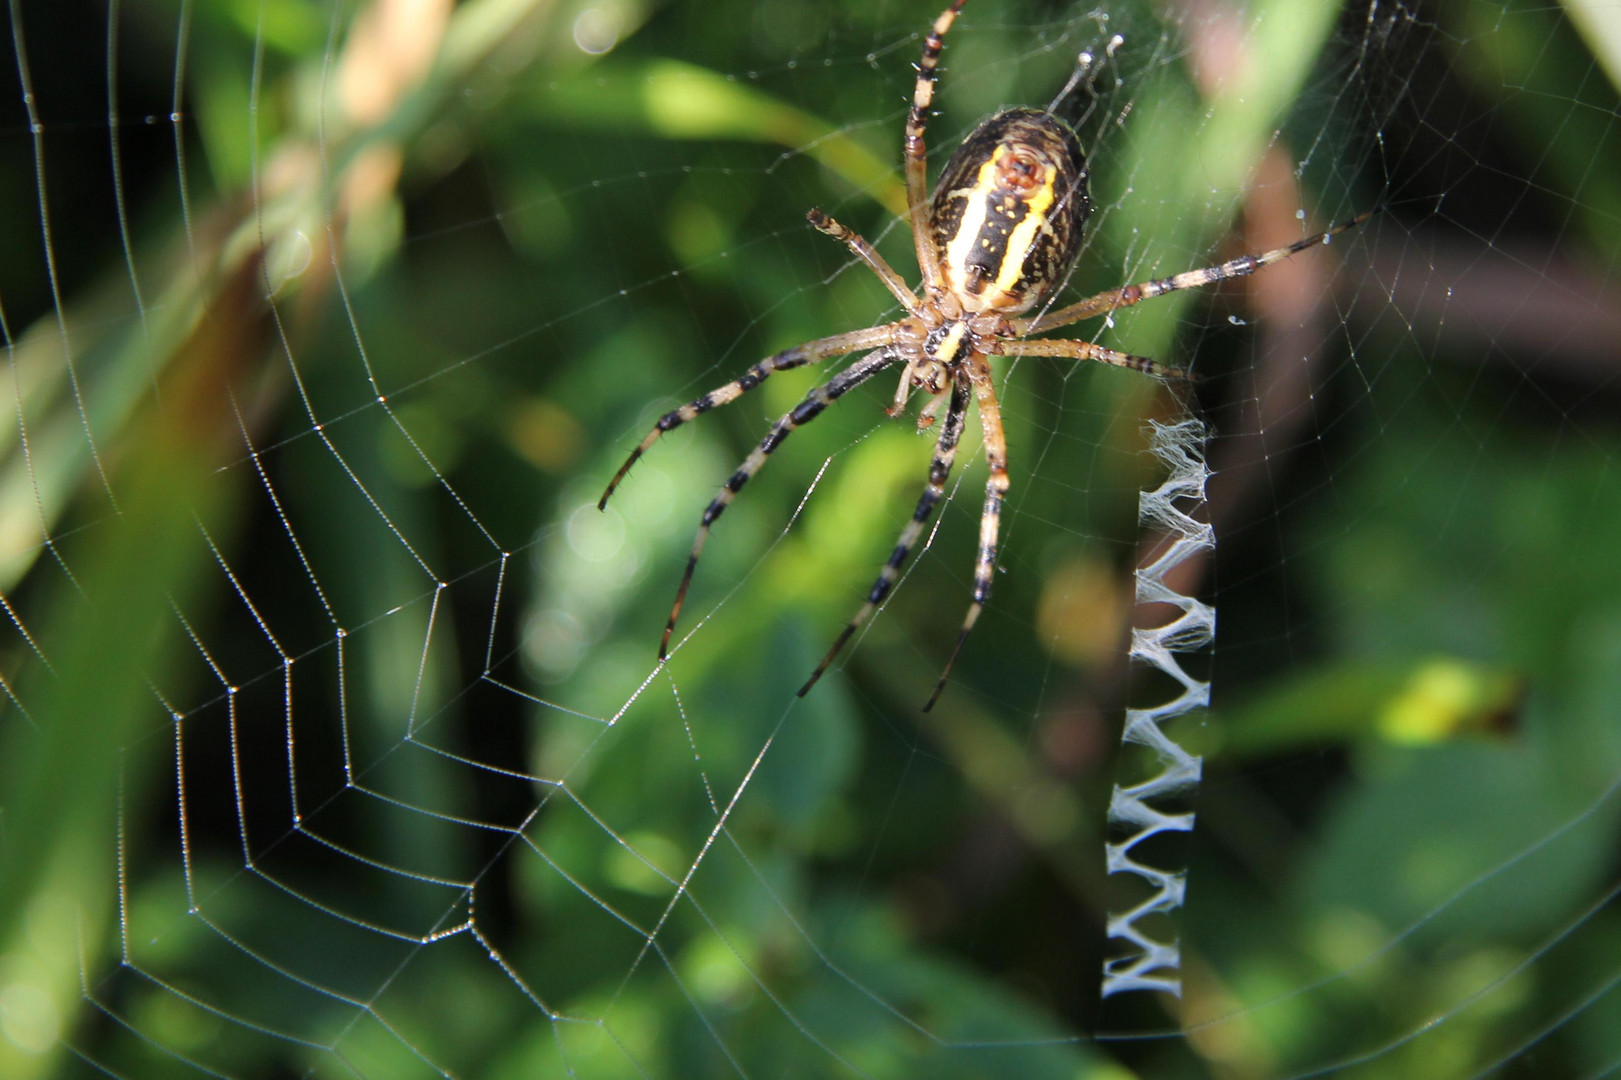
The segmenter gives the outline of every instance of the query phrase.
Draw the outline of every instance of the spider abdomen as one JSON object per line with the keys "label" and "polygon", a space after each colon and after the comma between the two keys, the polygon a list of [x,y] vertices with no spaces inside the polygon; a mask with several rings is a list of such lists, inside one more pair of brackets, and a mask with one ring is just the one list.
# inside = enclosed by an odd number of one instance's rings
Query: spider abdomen
{"label": "spider abdomen", "polygon": [[1089,209],[1084,158],[1076,134],[1067,124],[1046,112],[1024,108],[1002,110],[980,124],[963,141],[945,165],[931,202],[930,220],[944,286],[968,312],[1023,313],[1045,298],[1063,279],[1075,257]]}

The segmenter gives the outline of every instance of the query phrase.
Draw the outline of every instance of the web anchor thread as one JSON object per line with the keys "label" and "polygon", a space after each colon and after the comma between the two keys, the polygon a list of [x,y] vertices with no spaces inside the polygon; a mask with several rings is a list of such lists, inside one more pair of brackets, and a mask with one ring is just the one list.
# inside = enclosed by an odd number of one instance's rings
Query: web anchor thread
{"label": "web anchor thread", "polygon": [[1209,685],[1184,671],[1178,656],[1199,651],[1214,641],[1215,609],[1167,584],[1166,577],[1183,562],[1214,548],[1214,529],[1190,516],[1204,505],[1209,472],[1203,449],[1207,429],[1200,420],[1190,419],[1169,425],[1150,422],[1151,450],[1169,471],[1159,488],[1140,494],[1139,520],[1169,541],[1156,559],[1136,571],[1136,600],[1139,605],[1157,603],[1175,606],[1182,613],[1163,626],[1133,629],[1130,656],[1134,663],[1145,664],[1171,678],[1183,688],[1176,698],[1152,708],[1128,708],[1122,736],[1124,745],[1145,747],[1156,755],[1158,771],[1147,779],[1123,788],[1117,781],[1111,795],[1108,818],[1111,830],[1122,839],[1106,844],[1107,874],[1133,874],[1152,890],[1148,898],[1126,911],[1109,913],[1107,938],[1124,942],[1125,953],[1103,960],[1102,997],[1130,991],[1162,991],[1181,997],[1180,948],[1174,933],[1164,941],[1140,923],[1149,916],[1166,915],[1183,907],[1186,869],[1162,870],[1132,857],[1135,847],[1163,833],[1192,832],[1194,812],[1167,812],[1152,805],[1166,799],[1186,800],[1198,788],[1203,759],[1187,752],[1164,731],[1163,724],[1209,706]]}

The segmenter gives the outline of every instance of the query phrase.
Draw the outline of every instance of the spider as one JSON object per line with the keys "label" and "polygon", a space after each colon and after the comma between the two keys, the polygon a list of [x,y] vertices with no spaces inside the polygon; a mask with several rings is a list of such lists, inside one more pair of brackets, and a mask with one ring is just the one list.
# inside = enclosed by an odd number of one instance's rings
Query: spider
{"label": "spider", "polygon": [[989,475],[981,521],[972,600],[949,658],[924,711],[932,709],[991,592],[1001,510],[1010,485],[1005,437],[988,356],[1035,356],[1097,361],[1165,378],[1189,379],[1186,371],[1081,340],[1029,338],[1162,295],[1248,275],[1318,244],[1366,219],[1367,214],[1285,247],[1102,292],[1059,309],[1028,315],[1062,285],[1076,256],[1090,208],[1085,160],[1075,131],[1049,109],[1008,108],[983,121],[962,141],[945,165],[931,198],[928,192],[925,133],[944,37],[968,0],[955,0],[935,20],[923,46],[904,134],[904,172],[912,234],[923,281],[919,296],[866,240],[814,207],[807,215],[812,227],[840,241],[880,279],[908,314],[892,323],[817,339],[760,360],[739,377],[662,416],[611,479],[597,506],[602,509],[635,463],[661,435],[753,389],[774,373],[857,352],[867,352],[781,417],[721,488],[703,515],[659,646],[662,663],[704,545],[714,523],[785,438],[843,395],[892,365],[900,364],[899,383],[888,415],[900,414],[914,388],[930,395],[917,420],[923,430],[945,409],[924,491],[864,602],[797,694],[804,696],[888,594],[944,492],[971,399],[978,405]]}

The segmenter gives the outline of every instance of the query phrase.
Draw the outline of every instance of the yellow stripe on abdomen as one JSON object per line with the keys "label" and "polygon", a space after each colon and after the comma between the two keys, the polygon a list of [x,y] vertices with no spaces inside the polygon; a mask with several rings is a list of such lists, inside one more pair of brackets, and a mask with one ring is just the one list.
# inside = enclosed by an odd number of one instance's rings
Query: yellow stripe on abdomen
{"label": "yellow stripe on abdomen", "polygon": [[1025,217],[1019,222],[1008,239],[1002,262],[995,280],[997,289],[1005,296],[1012,295],[1024,276],[1026,260],[1035,242],[1038,232],[1048,225],[1047,212],[1053,205],[1056,175],[1052,170],[1048,170],[1041,187],[1026,201],[1027,209]]}
{"label": "yellow stripe on abdomen", "polygon": [[973,184],[965,193],[963,212],[947,249],[945,263],[950,280],[960,289],[964,287],[969,277],[970,256],[982,239],[997,167],[996,158],[1003,152],[999,146],[993,156],[981,166]]}
{"label": "yellow stripe on abdomen", "polygon": [[961,211],[943,254],[942,267],[948,284],[969,311],[1001,310],[1026,305],[1030,282],[1026,281],[1027,263],[1044,232],[1051,233],[1050,213],[1056,197],[1057,171],[1047,169],[1038,188],[1025,194],[1016,194],[998,183],[1011,149],[999,144],[977,170],[972,181],[947,193],[946,200],[960,200]]}

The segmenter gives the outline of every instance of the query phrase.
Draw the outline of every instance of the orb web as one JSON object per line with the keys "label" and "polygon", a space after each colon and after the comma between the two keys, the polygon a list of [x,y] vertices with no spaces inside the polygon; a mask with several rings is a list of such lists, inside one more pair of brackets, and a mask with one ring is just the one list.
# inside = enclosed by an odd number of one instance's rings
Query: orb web
{"label": "orb web", "polygon": [[[306,0],[10,3],[0,178],[0,322],[10,414],[0,433],[0,1073],[9,1076],[628,1076],[1611,1075],[1619,1066],[1615,887],[1621,586],[1607,553],[1617,532],[1617,42],[1591,7],[1475,3],[968,5],[947,42],[928,146],[935,169],[974,122],[1003,105],[1049,103],[1088,56],[1064,105],[1087,146],[1095,211],[1066,299],[1280,245],[1374,209],[1365,225],[1244,281],[1155,300],[1073,333],[1195,372],[1191,388],[1095,366],[1026,359],[1000,368],[1013,474],[994,595],[933,713],[920,714],[969,598],[985,461],[971,422],[939,517],[898,589],[809,697],[794,694],[865,593],[925,479],[930,443],[883,413],[893,386],[863,387],[793,437],[716,527],[666,665],[654,653],[699,513],[752,443],[831,368],[786,374],[660,441],[599,514],[601,484],[658,415],[788,345],[895,318],[892,297],[803,215],[820,205],[908,270],[899,138],[931,3],[874,6]],[[1122,903],[1110,853],[1153,867],[1183,900],[1129,922],[1176,957],[1142,993],[1110,993]],[[1206,683],[1209,704],[1169,722],[1173,782],[1155,788],[1143,716]],[[1214,643],[1173,630],[1164,604],[1222,615]],[[1129,796],[1176,826],[1134,845],[1108,824],[1143,820]],[[1130,656],[1174,656],[1178,680]]]}

